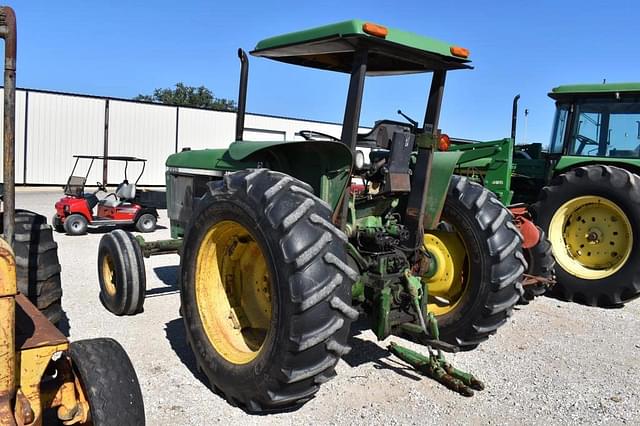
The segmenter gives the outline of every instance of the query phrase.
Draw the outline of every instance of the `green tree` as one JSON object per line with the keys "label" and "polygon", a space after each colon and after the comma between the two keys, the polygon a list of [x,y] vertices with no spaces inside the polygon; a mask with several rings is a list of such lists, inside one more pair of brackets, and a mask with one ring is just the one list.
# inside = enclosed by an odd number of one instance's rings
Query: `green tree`
{"label": "green tree", "polygon": [[180,82],[175,85],[175,88],[159,88],[155,89],[152,95],[148,95],[140,94],[132,99],[134,100],[176,105],[197,107],[218,110],[233,111],[237,110],[236,101],[223,98],[216,98],[211,90],[203,86],[198,87],[188,86]]}

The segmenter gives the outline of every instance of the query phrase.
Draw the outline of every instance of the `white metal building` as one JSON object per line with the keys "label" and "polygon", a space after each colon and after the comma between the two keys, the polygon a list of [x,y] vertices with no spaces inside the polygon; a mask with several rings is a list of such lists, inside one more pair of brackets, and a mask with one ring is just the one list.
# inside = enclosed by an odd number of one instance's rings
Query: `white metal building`
{"label": "white metal building", "polygon": [[[112,155],[135,156],[148,159],[141,185],[164,185],[164,164],[167,156],[184,148],[222,148],[228,146],[235,136],[235,113],[156,104],[120,99],[52,92],[28,89],[18,89],[16,98],[16,184],[61,185],[65,183],[74,162],[73,155]],[[301,130],[312,130],[340,137],[341,125],[330,123],[247,113],[245,121],[244,140],[299,140],[294,134]],[[116,163],[108,163],[108,184],[116,184],[122,179],[122,167]],[[94,165],[87,184],[102,181],[103,166],[101,161]],[[137,177],[139,170],[137,165],[130,165],[129,177]]]}

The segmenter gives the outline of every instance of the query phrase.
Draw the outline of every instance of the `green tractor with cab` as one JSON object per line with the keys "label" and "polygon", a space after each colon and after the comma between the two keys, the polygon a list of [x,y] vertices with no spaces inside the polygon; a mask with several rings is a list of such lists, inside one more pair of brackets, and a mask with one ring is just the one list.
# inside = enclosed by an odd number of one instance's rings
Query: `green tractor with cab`
{"label": "green tractor with cab", "polygon": [[[362,21],[353,20],[261,40],[250,54],[292,64],[347,74],[350,78],[341,137],[335,138],[305,130],[302,141],[255,142],[243,141],[248,69],[248,56],[240,49],[241,73],[235,141],[226,149],[184,150],[167,158],[167,202],[172,240],[148,241],[118,229],[104,236],[99,246],[98,267],[102,303],[116,315],[131,315],[142,311],[145,288],[143,257],[168,253],[180,253],[179,279],[181,306],[188,341],[199,366],[215,388],[229,400],[253,412],[284,409],[304,403],[317,392],[319,385],[334,376],[336,362],[349,351],[350,325],[363,313],[380,341],[394,334],[424,344],[429,353],[426,357],[392,343],[390,351],[433,378],[466,396],[483,387],[479,380],[448,365],[441,351],[471,350],[504,324],[523,292],[520,280],[527,267],[522,247],[522,237],[510,213],[492,192],[464,177],[453,175],[460,163],[480,154],[446,150],[449,138],[437,129],[447,72],[469,68],[468,50],[432,39]],[[431,81],[423,124],[412,121],[381,120],[366,134],[358,133],[365,77],[431,72]]]}
{"label": "green tractor with cab", "polygon": [[[558,86],[548,94],[557,103],[549,150],[544,152],[540,143],[513,146],[488,143],[453,144],[450,150],[474,151],[480,149],[495,149],[496,155],[461,164],[457,172],[481,183],[496,194],[503,203],[510,204],[530,216],[548,238],[551,251],[555,262],[554,266],[546,256],[542,263],[555,269],[546,278],[555,278],[556,283],[551,289],[552,294],[565,300],[592,306],[617,307],[640,296],[640,153],[640,83],[602,83]],[[516,97],[513,111],[512,140],[515,140]],[[535,294],[545,293],[545,286],[539,286]],[[529,268],[536,267],[535,262],[529,262]]]}

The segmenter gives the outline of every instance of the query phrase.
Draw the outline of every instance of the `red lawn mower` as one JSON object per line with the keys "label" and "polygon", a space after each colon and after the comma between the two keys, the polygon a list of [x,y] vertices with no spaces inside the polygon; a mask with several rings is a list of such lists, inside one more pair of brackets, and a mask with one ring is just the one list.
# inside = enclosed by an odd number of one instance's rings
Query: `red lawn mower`
{"label": "red lawn mower", "polygon": [[[136,186],[144,171],[146,160],[134,157],[116,156],[98,156],[74,155],[75,163],[64,189],[65,196],[55,203],[56,214],[53,216],[52,223],[57,232],[65,232],[70,235],[81,235],[86,233],[89,226],[95,227],[121,225],[134,225],[138,231],[147,233],[155,230],[158,216],[156,205],[144,202],[143,192],[136,190]],[[125,163],[124,172],[124,179],[117,187],[116,191],[109,193],[102,200],[97,197],[97,192],[108,192],[103,183],[97,182],[97,190],[93,192],[85,192],[85,184],[95,160],[114,161],[121,161]],[[127,169],[130,162],[142,163],[142,169],[135,183],[129,183],[127,176]],[[91,160],[84,176],[73,175],[80,160]],[[97,205],[97,215],[92,214]]]}

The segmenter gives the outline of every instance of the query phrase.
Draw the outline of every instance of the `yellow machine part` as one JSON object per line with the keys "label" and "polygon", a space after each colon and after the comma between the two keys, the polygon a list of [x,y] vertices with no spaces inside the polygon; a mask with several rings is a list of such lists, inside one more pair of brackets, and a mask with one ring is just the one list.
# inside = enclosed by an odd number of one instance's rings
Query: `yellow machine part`
{"label": "yellow machine part", "polygon": [[603,197],[597,196],[581,196],[568,201],[559,208],[552,217],[549,227],[549,237],[555,259],[562,268],[573,275],[586,280],[599,280],[614,274],[627,262],[631,254],[634,238],[630,221],[622,209],[615,203]]}
{"label": "yellow machine part", "polygon": [[207,337],[217,352],[229,362],[237,365],[249,363],[257,357],[269,332],[272,314],[271,281],[267,261],[257,241],[243,225],[231,220],[217,222],[206,234],[199,248],[196,262],[195,291],[198,310]]}

